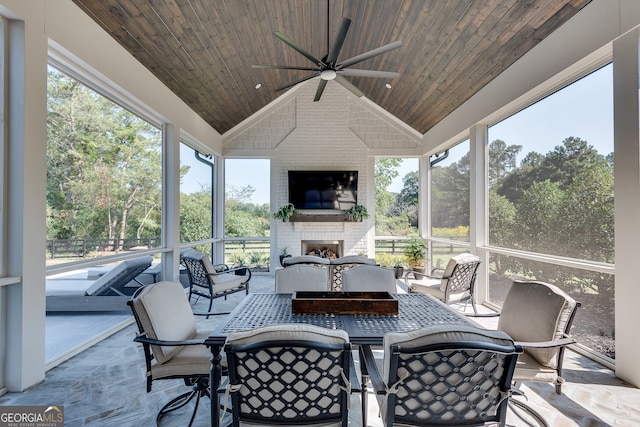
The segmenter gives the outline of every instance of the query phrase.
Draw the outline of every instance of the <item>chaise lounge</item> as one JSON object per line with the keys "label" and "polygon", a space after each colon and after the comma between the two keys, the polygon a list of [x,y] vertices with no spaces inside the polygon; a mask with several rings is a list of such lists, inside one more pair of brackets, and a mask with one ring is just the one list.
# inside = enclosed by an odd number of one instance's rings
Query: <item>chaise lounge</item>
{"label": "chaise lounge", "polygon": [[91,311],[128,311],[127,302],[136,290],[145,284],[138,277],[153,264],[151,255],[138,258],[125,260],[101,276],[95,281],[79,278],[55,279],[48,280],[46,296],[46,312]]}

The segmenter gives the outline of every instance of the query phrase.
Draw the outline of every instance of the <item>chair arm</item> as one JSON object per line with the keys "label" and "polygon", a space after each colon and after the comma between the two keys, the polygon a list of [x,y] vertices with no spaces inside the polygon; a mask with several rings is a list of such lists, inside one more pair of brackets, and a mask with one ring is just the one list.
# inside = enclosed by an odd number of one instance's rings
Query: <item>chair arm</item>
{"label": "chair arm", "polygon": [[515,341],[515,344],[520,345],[525,348],[546,348],[563,347],[574,343],[577,341],[572,337],[568,336],[563,338],[556,340],[537,342],[525,342]]}
{"label": "chair arm", "polygon": [[355,362],[353,357],[350,357],[349,379],[351,392],[354,393],[360,392],[362,391],[360,379],[358,376],[357,370],[355,366]]}
{"label": "chair arm", "polygon": [[443,276],[433,276],[424,272],[420,272],[412,270],[407,270],[409,271],[406,271],[403,277],[406,283],[410,275],[413,275],[413,279],[420,280],[420,278],[437,279],[439,280],[443,278]]}
{"label": "chair arm", "polygon": [[175,346],[198,345],[204,345],[206,340],[202,339],[190,340],[170,341],[153,339],[142,335],[139,335],[134,338],[134,342],[136,342],[153,345],[168,346]]}
{"label": "chair arm", "polygon": [[381,395],[386,393],[386,385],[379,371],[372,351],[370,345],[362,345],[360,349],[360,353],[362,357],[361,364],[364,364],[365,369],[367,374],[368,375],[373,387],[376,394],[381,394]]}
{"label": "chair arm", "polygon": [[231,313],[229,312],[194,312],[192,313],[196,316],[206,316],[223,315],[227,315]]}
{"label": "chair arm", "polygon": [[441,268],[432,268],[430,275],[431,278],[443,278],[445,270]]}

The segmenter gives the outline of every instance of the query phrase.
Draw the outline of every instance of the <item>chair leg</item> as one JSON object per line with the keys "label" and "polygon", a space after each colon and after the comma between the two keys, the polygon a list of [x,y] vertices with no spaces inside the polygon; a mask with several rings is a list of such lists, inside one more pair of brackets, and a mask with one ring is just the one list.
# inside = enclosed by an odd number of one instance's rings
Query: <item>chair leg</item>
{"label": "chair leg", "polygon": [[156,424],[158,424],[162,416],[181,408],[188,404],[192,400],[195,398],[195,406],[189,422],[188,426],[191,427],[198,409],[200,400],[202,396],[210,396],[209,387],[209,383],[207,378],[199,379],[193,384],[191,391],[184,393],[170,401],[161,408],[156,418]]}
{"label": "chair leg", "polygon": [[[536,411],[532,408],[526,404],[518,400],[511,398],[509,401],[509,405],[513,407],[517,407],[519,409],[525,412],[535,419],[538,424],[542,427],[549,427],[545,419]],[[517,414],[518,413],[512,409],[512,412],[517,416],[521,418],[521,416]]]}

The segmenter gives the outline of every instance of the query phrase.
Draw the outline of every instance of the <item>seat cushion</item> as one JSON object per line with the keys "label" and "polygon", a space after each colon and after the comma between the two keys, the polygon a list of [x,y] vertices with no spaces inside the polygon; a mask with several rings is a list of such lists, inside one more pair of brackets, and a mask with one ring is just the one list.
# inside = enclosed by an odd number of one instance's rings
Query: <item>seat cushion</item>
{"label": "seat cushion", "polygon": [[[516,341],[527,342],[537,342],[550,341],[562,338],[571,315],[576,306],[576,301],[554,285],[538,282],[522,282],[514,281],[504,301],[497,328],[504,331]],[[546,348],[534,349],[528,348],[524,351],[537,360],[541,365],[556,369],[558,348]]]}
{"label": "seat cushion", "polygon": [[525,352],[525,353],[519,355],[515,371],[512,379],[517,382],[535,381],[555,383],[559,377],[556,369],[547,367],[541,364],[533,357]]}
{"label": "seat cushion", "polygon": [[247,277],[240,275],[236,275],[233,273],[224,273],[220,274],[216,274],[211,276],[214,284],[213,287],[213,294],[222,292],[242,286],[247,279]]}
{"label": "seat cushion", "polygon": [[[176,341],[193,339],[196,335],[197,329],[193,313],[182,286],[178,283],[164,281],[145,286],[133,301],[133,307],[137,315],[141,330],[150,338],[159,340]],[[158,364],[164,364],[181,351],[183,347],[177,346],[151,346],[153,353]]]}
{"label": "seat cushion", "polygon": [[[162,364],[153,364],[151,368],[152,376],[155,379],[177,376],[187,376],[191,375],[206,376],[210,373],[211,363],[211,352],[209,348],[204,345],[192,345],[188,346],[182,346],[178,352],[168,361]],[[202,339],[203,341],[211,334],[208,332],[199,332],[191,339]],[[221,353],[221,366],[226,367],[227,361],[224,352]]]}
{"label": "seat cushion", "polygon": [[439,280],[433,279],[424,279],[419,281],[410,281],[411,292],[431,295],[440,300],[444,302],[445,296],[445,292],[440,289]]}

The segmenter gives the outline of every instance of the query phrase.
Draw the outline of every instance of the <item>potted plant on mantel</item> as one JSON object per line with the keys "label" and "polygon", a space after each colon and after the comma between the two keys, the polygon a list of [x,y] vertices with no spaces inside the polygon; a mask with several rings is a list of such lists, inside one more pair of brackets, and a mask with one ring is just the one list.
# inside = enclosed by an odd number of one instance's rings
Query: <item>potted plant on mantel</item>
{"label": "potted plant on mantel", "polygon": [[408,263],[411,270],[419,272],[424,274],[425,268],[424,261],[426,257],[426,246],[424,240],[420,237],[416,235],[410,237],[405,246],[404,253],[406,259]]}
{"label": "potted plant on mantel", "polygon": [[284,223],[286,221],[292,216],[300,213],[300,211],[296,209],[294,205],[291,203],[287,203],[289,204],[284,205],[277,210],[272,216],[276,219],[282,219]]}
{"label": "potted plant on mantel", "polygon": [[353,207],[345,210],[345,214],[350,221],[359,222],[369,217],[369,214],[366,207],[362,205],[357,205]]}

